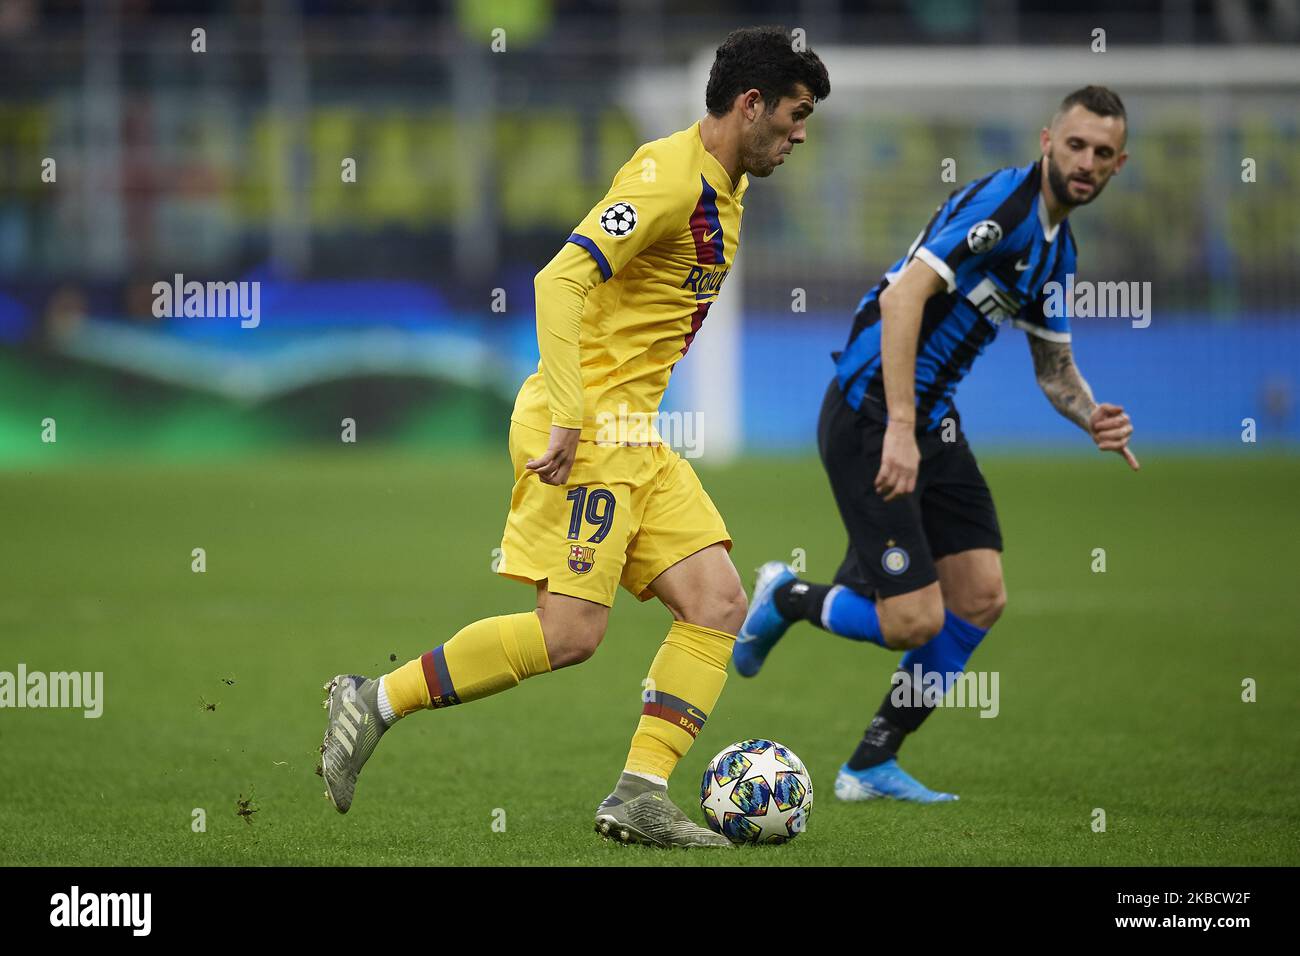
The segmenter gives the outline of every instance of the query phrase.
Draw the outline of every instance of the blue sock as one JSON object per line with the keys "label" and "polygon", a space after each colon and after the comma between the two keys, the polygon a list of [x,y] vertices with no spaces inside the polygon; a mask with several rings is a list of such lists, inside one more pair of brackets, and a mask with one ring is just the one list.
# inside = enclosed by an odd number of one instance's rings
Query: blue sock
{"label": "blue sock", "polygon": [[871,642],[885,647],[874,600],[841,585],[835,585],[826,596],[821,615],[821,627],[833,633],[854,640]]}
{"label": "blue sock", "polygon": [[848,764],[851,769],[859,771],[882,763],[894,757],[906,736],[917,730],[935,708],[922,689],[921,706],[900,706],[894,699],[901,675],[910,688],[916,680],[915,667],[919,665],[922,677],[921,688],[925,689],[924,674],[942,673],[942,693],[946,694],[950,690],[956,674],[964,670],[973,652],[989,630],[980,628],[945,610],[945,622],[940,632],[923,647],[911,650],[903,655],[898,672],[892,677],[890,689]]}
{"label": "blue sock", "polygon": [[900,663],[900,669],[914,679],[916,665],[920,665],[922,676],[937,672],[942,675],[943,694],[948,692],[959,673],[964,670],[972,654],[989,630],[980,628],[958,617],[950,611],[945,610],[945,622],[940,632],[924,646],[910,650],[904,655]]}

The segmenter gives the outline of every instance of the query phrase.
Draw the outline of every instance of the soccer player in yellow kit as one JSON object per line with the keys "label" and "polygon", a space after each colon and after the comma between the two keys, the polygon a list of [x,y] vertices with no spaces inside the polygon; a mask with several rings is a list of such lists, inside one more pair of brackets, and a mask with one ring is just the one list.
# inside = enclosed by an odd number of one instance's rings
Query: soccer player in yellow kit
{"label": "soccer player in yellow kit", "polygon": [[641,714],[618,785],[596,811],[596,830],[606,837],[658,846],[729,846],[726,838],[692,822],[666,798],[666,780],[699,733],[723,689],[735,634],[746,616],[746,596],[728,553],[731,542],[726,526],[689,464],[661,442],[652,424],[674,365],[686,355],[735,259],[748,175],[767,177],[805,137],[805,121],[830,90],[825,67],[812,51],[797,50],[790,34],[778,27],[734,30],[718,50],[706,91],[707,116],[687,129],[642,146],[615,176],[613,184],[535,281],[540,366],[518,392],[508,439],[515,479],[498,572],[537,586],[536,610],[476,621],[431,651],[376,680],[342,674],[327,684],[329,720],[321,754],[328,795],[340,813],[349,810],[358,773],[388,726],[413,711],[465,703],[514,687],[520,680],[589,659],[601,641],[619,584],[642,600],[658,597],[675,618],[649,670]]}

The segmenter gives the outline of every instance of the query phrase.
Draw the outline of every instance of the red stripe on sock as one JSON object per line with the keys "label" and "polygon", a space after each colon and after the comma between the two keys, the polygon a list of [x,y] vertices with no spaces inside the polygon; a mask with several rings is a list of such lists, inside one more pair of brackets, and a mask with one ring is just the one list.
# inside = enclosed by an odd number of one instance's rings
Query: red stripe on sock
{"label": "red stripe on sock", "polygon": [[648,702],[644,705],[642,714],[662,719],[686,731],[694,738],[698,737],[702,728],[691,716],[680,711],[655,702]]}
{"label": "red stripe on sock", "polygon": [[431,702],[436,705],[443,694],[433,659],[433,651],[421,655],[421,662],[423,673],[429,693]]}

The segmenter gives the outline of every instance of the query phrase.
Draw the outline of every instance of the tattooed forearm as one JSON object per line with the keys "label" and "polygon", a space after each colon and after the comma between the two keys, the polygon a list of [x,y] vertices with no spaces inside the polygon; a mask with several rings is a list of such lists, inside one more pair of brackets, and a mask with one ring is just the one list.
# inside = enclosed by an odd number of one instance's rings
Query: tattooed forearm
{"label": "tattooed forearm", "polygon": [[1090,418],[1096,406],[1090,387],[1082,377],[1074,363],[1070,344],[1047,341],[1031,334],[1027,336],[1033,357],[1035,373],[1039,386],[1052,404],[1062,415],[1088,432]]}

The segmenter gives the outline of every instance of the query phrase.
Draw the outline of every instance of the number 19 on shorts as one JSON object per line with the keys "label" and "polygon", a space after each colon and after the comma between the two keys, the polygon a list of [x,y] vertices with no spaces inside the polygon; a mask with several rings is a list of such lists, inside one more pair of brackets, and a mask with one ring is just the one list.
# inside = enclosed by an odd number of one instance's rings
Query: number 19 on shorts
{"label": "number 19 on shorts", "polygon": [[585,487],[578,487],[570,490],[567,495],[567,500],[573,501],[567,537],[576,540],[581,537],[584,518],[587,524],[596,526],[596,530],[586,539],[590,542],[599,544],[612,530],[616,506],[615,495],[607,489],[599,488],[590,491]]}

